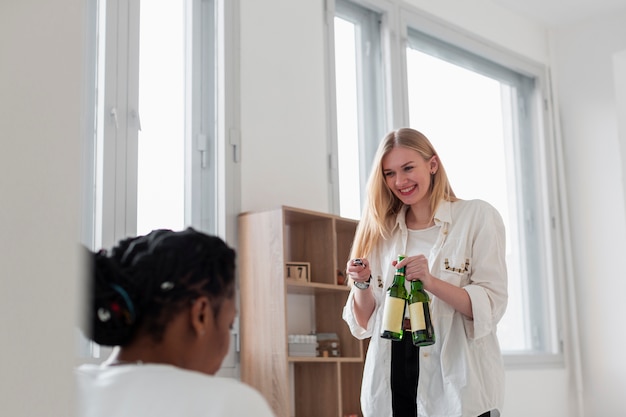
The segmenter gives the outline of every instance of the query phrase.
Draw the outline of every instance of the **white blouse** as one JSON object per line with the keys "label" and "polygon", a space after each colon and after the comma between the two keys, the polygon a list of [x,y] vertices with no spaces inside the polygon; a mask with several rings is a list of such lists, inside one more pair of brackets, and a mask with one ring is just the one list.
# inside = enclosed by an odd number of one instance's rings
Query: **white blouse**
{"label": "white blouse", "polygon": [[[417,397],[418,414],[422,417],[474,417],[491,410],[501,411],[504,399],[504,368],[496,332],[498,323],[505,311],[507,303],[507,272],[505,258],[505,230],[501,217],[495,208],[482,200],[461,200],[454,202],[442,202],[434,218],[439,230],[436,242],[429,252],[429,267],[432,275],[466,290],[472,301],[473,320],[467,317],[432,295],[432,317],[436,340],[434,345],[420,348],[420,369]],[[354,336],[360,339],[371,338],[366,358],[361,393],[361,404],[364,417],[392,416],[390,378],[392,342],[379,336],[386,291],[393,281],[394,269],[391,262],[400,254],[407,252],[408,233],[404,210],[397,216],[397,225],[391,237],[382,241],[369,257],[373,280],[371,287],[376,301],[376,307],[365,329],[359,326],[354,316],[353,308],[354,292],[361,291],[353,286],[343,311],[343,317]]]}

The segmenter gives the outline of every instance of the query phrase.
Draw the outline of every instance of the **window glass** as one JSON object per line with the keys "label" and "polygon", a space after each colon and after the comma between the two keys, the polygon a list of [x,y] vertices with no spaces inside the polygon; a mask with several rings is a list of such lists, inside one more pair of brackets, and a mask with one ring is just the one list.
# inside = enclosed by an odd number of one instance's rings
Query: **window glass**
{"label": "window glass", "polygon": [[534,175],[524,176],[525,171],[536,172],[535,159],[526,157],[533,147],[533,139],[527,135],[532,122],[529,109],[532,102],[530,86],[534,86],[534,80],[506,69],[463,51],[415,32],[411,32],[412,41],[407,49],[407,75],[410,124],[430,138],[441,157],[456,195],[464,199],[482,198],[495,206],[503,217],[507,236],[507,261],[509,285],[509,301],[506,313],[498,327],[498,334],[503,352],[553,352],[556,347],[549,335],[554,333],[550,315],[536,313],[546,311],[552,302],[544,296],[537,297],[537,288],[548,289],[545,277],[551,276],[545,267],[547,261],[536,248],[545,247],[540,220],[542,213],[537,202],[542,191]]}
{"label": "window glass", "polygon": [[95,63],[95,144],[92,164],[95,189],[86,191],[86,195],[93,195],[93,247],[109,247],[124,237],[145,233],[158,228],[180,230],[189,225],[208,232],[216,230],[216,129],[216,44],[215,3],[211,0],[99,0],[93,11],[97,27]]}
{"label": "window glass", "polygon": [[139,92],[139,111],[141,128],[138,135],[137,234],[144,234],[156,228],[164,228],[180,230],[184,227],[185,145],[185,122],[184,118],[185,102],[184,8],[184,2],[167,0],[150,0],[141,3],[140,19]]}
{"label": "window glass", "polygon": [[338,204],[335,208],[341,216],[356,219],[360,217],[367,179],[375,150],[384,133],[385,115],[382,62],[381,37],[381,15],[377,12],[345,0],[337,0],[334,23],[334,41],[336,125],[337,173],[333,180],[335,185],[334,194]]}
{"label": "window glass", "polygon": [[335,21],[335,75],[337,88],[336,92],[337,112],[338,160],[340,162],[338,168],[339,179],[340,211],[341,216],[356,219],[360,217],[361,207],[359,179],[359,148],[357,84],[356,37],[356,25],[336,16]]}

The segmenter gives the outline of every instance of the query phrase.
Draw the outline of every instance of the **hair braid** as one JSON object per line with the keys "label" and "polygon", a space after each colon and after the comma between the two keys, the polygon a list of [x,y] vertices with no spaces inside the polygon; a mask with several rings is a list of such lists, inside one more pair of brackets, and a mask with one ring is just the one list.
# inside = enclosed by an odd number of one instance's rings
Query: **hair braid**
{"label": "hair braid", "polygon": [[93,254],[93,262],[90,313],[88,334],[97,343],[109,346],[124,345],[130,342],[140,329],[147,332],[157,341],[161,340],[165,328],[174,315],[187,305],[188,301],[204,294],[211,299],[214,312],[218,310],[223,299],[234,296],[235,252],[218,237],[206,235],[189,228],[183,231],[156,230],[144,236],[122,240],[112,250],[110,255],[103,251]]}

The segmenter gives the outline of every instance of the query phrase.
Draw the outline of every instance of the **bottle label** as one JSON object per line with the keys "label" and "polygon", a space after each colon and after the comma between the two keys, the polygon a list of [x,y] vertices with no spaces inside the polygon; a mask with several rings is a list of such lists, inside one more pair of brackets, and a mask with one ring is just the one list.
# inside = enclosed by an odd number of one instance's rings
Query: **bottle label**
{"label": "bottle label", "polygon": [[396,333],[403,333],[402,325],[404,317],[405,300],[401,298],[392,297],[388,297],[385,304],[383,314],[383,330],[387,330]]}
{"label": "bottle label", "polygon": [[425,307],[423,302],[416,302],[409,305],[409,309],[411,326],[411,331],[414,332],[426,329],[426,320],[425,318],[424,309],[429,307],[426,305]]}

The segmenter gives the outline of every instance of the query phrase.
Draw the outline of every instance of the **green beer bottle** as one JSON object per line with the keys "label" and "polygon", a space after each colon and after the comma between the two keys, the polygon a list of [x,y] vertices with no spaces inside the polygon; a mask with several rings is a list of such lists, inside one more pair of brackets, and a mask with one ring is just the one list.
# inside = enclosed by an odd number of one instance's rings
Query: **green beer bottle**
{"label": "green beer bottle", "polygon": [[[407,292],[404,284],[405,280],[405,268],[396,269],[392,285],[388,289],[383,312],[383,320],[381,336],[383,338],[398,341],[402,340],[403,334],[403,328],[404,314],[407,298]],[[398,263],[406,257],[403,255],[398,255]]]}
{"label": "green beer bottle", "polygon": [[430,298],[423,288],[423,283],[419,280],[411,281],[411,289],[409,297],[409,310],[411,326],[412,341],[415,346],[427,346],[435,343],[435,337],[434,330],[431,319],[430,308]]}

